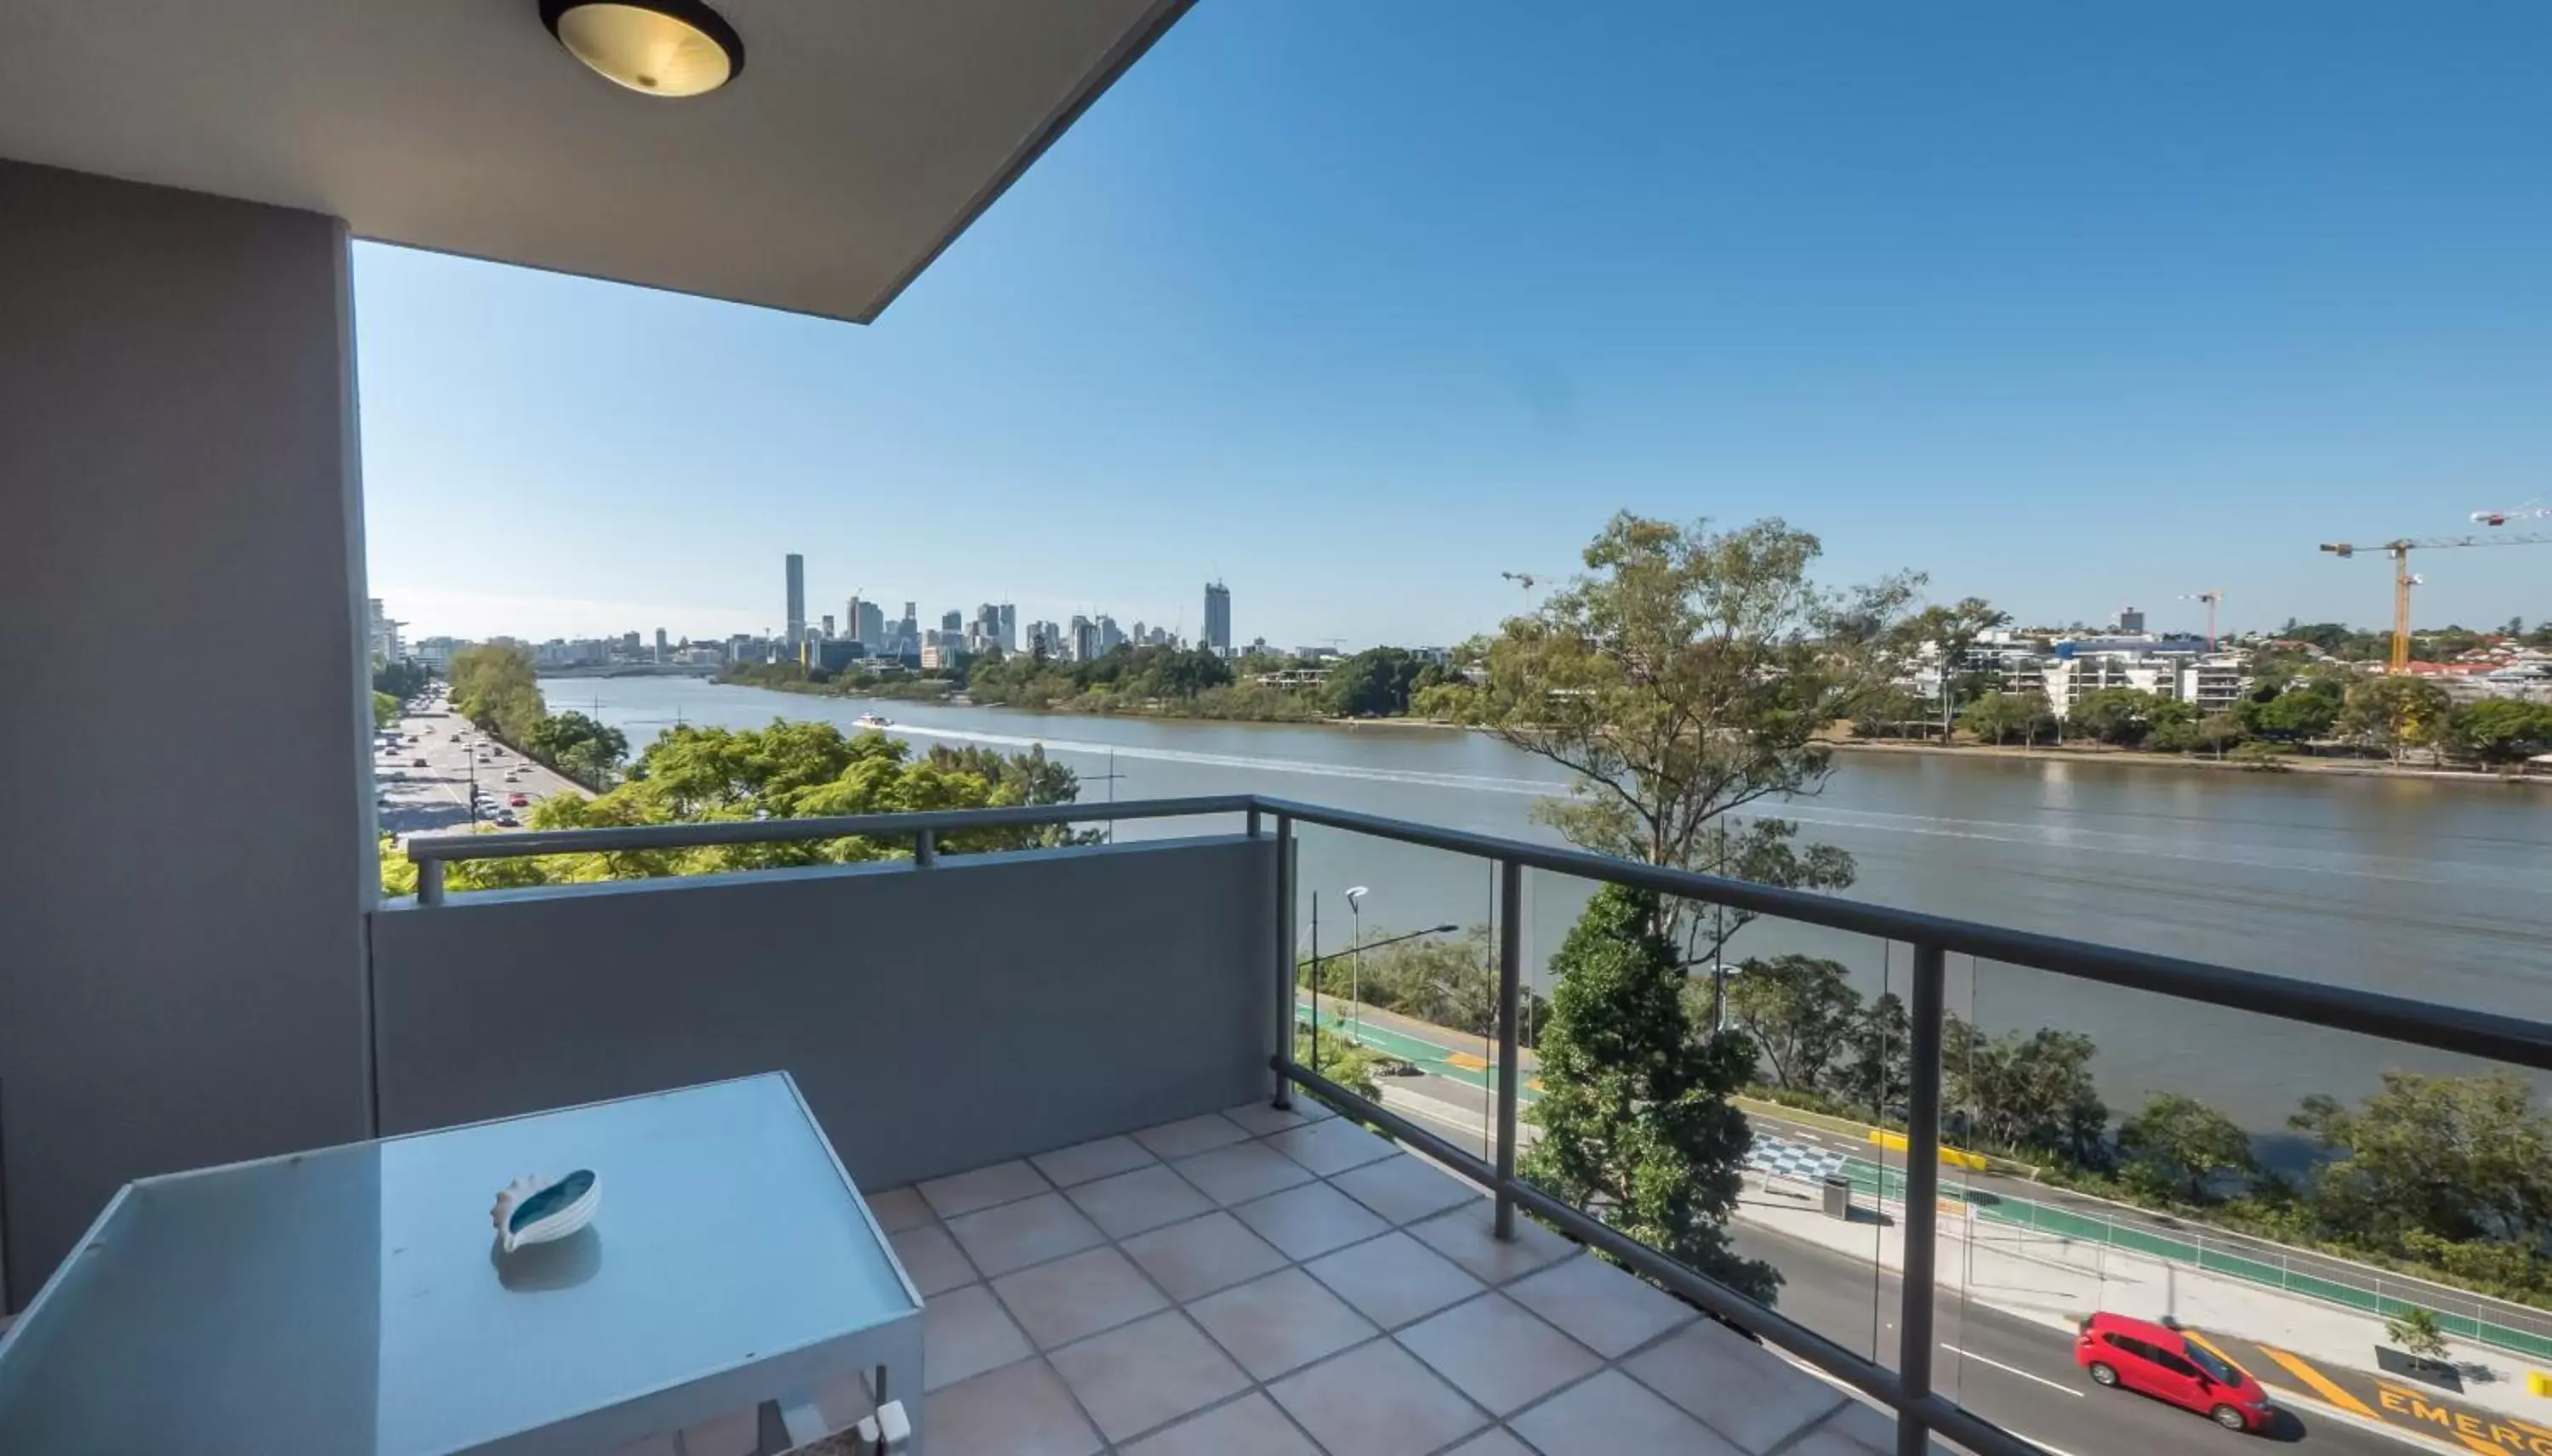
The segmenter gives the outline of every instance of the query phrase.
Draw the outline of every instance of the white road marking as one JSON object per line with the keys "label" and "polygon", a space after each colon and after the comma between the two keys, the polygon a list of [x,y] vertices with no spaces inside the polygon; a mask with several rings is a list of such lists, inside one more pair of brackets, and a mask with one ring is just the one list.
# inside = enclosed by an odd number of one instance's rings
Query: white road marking
{"label": "white road marking", "polygon": [[1966,1359],[1975,1361],[2078,1399],[2086,1396],[2084,1391],[2014,1367],[1943,1341],[1941,1348]]}

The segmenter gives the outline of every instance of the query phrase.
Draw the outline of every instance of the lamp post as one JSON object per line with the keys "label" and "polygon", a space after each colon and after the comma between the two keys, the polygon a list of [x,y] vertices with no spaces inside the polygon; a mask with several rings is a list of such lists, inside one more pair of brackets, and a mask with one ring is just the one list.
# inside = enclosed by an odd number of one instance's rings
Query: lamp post
{"label": "lamp post", "polygon": [[1369,891],[1368,886],[1356,885],[1345,890],[1344,895],[1350,909],[1352,922],[1351,948],[1350,1034],[1351,1040],[1361,1042],[1360,990],[1361,950],[1360,901]]}
{"label": "lamp post", "polygon": [[1308,973],[1314,1000],[1316,1035],[1318,1030],[1317,1013],[1321,992],[1319,967],[1329,961],[1358,957],[1362,949],[1385,947],[1428,936],[1457,933],[1460,927],[1450,922],[1383,939],[1343,952],[1320,955],[1317,948],[1317,896],[1316,892],[1314,919],[1314,955],[1302,963],[1302,970]]}

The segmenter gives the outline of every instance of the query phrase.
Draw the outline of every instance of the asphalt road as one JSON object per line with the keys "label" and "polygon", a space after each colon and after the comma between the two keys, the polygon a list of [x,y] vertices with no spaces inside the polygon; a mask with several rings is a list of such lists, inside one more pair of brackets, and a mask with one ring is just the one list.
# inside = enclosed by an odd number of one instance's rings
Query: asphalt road
{"label": "asphalt road", "polygon": [[[520,818],[532,804],[556,792],[583,791],[561,776],[485,739],[439,696],[424,698],[397,726],[397,733],[417,738],[416,744],[375,751],[376,816],[382,832],[403,838],[411,834],[467,832],[472,824],[471,791],[474,780],[482,792],[480,822],[486,822],[516,791],[525,795],[528,804],[510,810]],[[422,769],[413,765],[420,757],[427,762]]]}
{"label": "asphalt road", "polygon": [[[2402,1456],[2405,1440],[2340,1418],[2312,1401],[2276,1398],[2283,1413],[2278,1426],[2264,1435],[2240,1435],[2213,1425],[2206,1417],[2134,1394],[2097,1388],[2076,1368],[2069,1330],[1965,1301],[1956,1291],[1943,1291],[1936,1306],[1935,1387],[1979,1414],[2062,1456],[2179,1456],[2182,1453],[2260,1453],[2293,1447],[2330,1456]],[[1771,1264],[1784,1276],[1776,1308],[1862,1357],[1897,1367],[1901,1279],[1827,1248],[1742,1221],[1731,1227],[1738,1251]],[[1430,1077],[1383,1080],[1386,1097],[1395,1109],[1419,1117],[1460,1146],[1478,1141],[1481,1091],[1459,1081]],[[2293,1384],[2273,1367],[2253,1363],[2253,1374],[2282,1389]],[[1783,1196],[1749,1189],[1748,1199]]]}

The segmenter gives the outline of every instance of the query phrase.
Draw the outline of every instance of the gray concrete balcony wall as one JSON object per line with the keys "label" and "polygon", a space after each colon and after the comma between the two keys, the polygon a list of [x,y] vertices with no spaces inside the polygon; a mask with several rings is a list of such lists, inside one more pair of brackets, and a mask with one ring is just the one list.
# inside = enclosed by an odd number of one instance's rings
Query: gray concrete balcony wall
{"label": "gray concrete balcony wall", "polygon": [[400,1132],[778,1069],[792,1071],[857,1182],[880,1189],[1267,1096],[1275,1011],[1273,841],[1222,836],[941,860],[926,870],[904,863],[457,895],[441,906],[389,903],[371,917],[380,1131]]}

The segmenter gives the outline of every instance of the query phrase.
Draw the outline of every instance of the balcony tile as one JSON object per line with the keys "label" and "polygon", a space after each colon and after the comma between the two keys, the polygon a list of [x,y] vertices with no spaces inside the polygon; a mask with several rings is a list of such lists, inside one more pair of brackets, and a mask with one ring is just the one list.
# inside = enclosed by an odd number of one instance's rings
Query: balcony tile
{"label": "balcony tile", "polygon": [[1509,1282],[1579,1251],[1580,1246],[1520,1213],[1515,1220],[1517,1238],[1511,1242],[1497,1240],[1494,1232],[1493,1203],[1483,1200],[1411,1226],[1409,1232],[1482,1281],[1494,1285]]}
{"label": "balcony tile", "polygon": [[1481,1293],[1481,1284],[1452,1263],[1402,1232],[1395,1232],[1325,1255],[1304,1267],[1367,1317],[1386,1328],[1395,1328]]}
{"label": "balcony tile", "polygon": [[1508,1294],[1607,1359],[1621,1357],[1661,1333],[1697,1317],[1693,1310],[1667,1294],[1588,1252],[1510,1285]]}
{"label": "balcony tile", "polygon": [[891,1244],[918,1293],[925,1299],[976,1280],[978,1276],[946,1229],[935,1223],[926,1223],[890,1234]]}
{"label": "balcony tile", "polygon": [[1121,1448],[1120,1456],[1323,1456],[1319,1451],[1266,1396],[1253,1393]]}
{"label": "balcony tile", "polygon": [[1218,1113],[1209,1113],[1144,1129],[1133,1134],[1134,1139],[1162,1159],[1176,1159],[1242,1140],[1249,1135],[1238,1123]]}
{"label": "balcony tile", "polygon": [[1280,1109],[1265,1101],[1255,1101],[1224,1109],[1224,1114],[1254,1136],[1262,1136],[1290,1127],[1334,1116],[1334,1112],[1325,1104],[1303,1092],[1296,1092],[1291,1108]]}
{"label": "balcony tile", "polygon": [[[1893,1414],[1848,1398],[1842,1409],[1822,1422],[1783,1454],[1786,1456],[1887,1456],[1896,1450],[1897,1421]],[[1935,1438],[1926,1448],[1936,1456],[1948,1456],[1948,1448]]]}
{"label": "balcony tile", "polygon": [[1213,1203],[1166,1165],[1156,1164],[1071,1189],[1067,1196],[1113,1238],[1122,1238],[1193,1216],[1213,1208]]}
{"label": "balcony tile", "polygon": [[931,1208],[914,1188],[904,1187],[864,1196],[869,1208],[885,1232],[894,1233],[929,1221],[933,1216]]}
{"label": "balcony tile", "polygon": [[1016,1272],[994,1281],[992,1288],[1022,1329],[1039,1349],[1050,1349],[1167,1307],[1165,1300],[1141,1272],[1114,1247],[1101,1247]]}
{"label": "balcony tile", "polygon": [[1043,1361],[1027,1360],[936,1391],[925,1398],[922,1412],[933,1456],[1092,1456],[1103,1443],[1060,1379]]}
{"label": "balcony tile", "polygon": [[1406,1154],[1361,1166],[1332,1177],[1331,1184],[1394,1224],[1410,1223],[1483,1196],[1478,1191],[1428,1161]]}
{"label": "balcony tile", "polygon": [[1217,1202],[1228,1207],[1310,1180],[1313,1176],[1299,1164],[1259,1142],[1241,1142],[1182,1159],[1172,1165],[1187,1181]]}
{"label": "balcony tile", "polygon": [[1249,1380],[1183,1314],[1173,1309],[1057,1350],[1048,1358],[1111,1442],[1123,1442],[1245,1389]]}
{"label": "balcony tile", "polygon": [[1344,1118],[1330,1118],[1269,1134],[1263,1141],[1323,1178],[1392,1155],[1394,1145]]}
{"label": "balcony tile", "polygon": [[1451,1450],[1445,1456],[1536,1456],[1531,1447],[1504,1427],[1495,1427]]}
{"label": "balcony tile", "polygon": [[922,1310],[925,1390],[934,1391],[1030,1356],[1031,1346],[985,1285],[971,1285],[926,1301]]}
{"label": "balcony tile", "polygon": [[1192,1300],[1284,1266],[1286,1257],[1226,1212],[1218,1212],[1131,1237],[1120,1246],[1174,1300]]}
{"label": "balcony tile", "polygon": [[1270,1386],[1268,1392],[1332,1456],[1424,1456],[1488,1423],[1476,1406],[1387,1338],[1348,1350]]}
{"label": "balcony tile", "polygon": [[918,1191],[940,1218],[949,1219],[984,1208],[1027,1197],[1049,1190],[1045,1181],[1027,1162],[1013,1160],[918,1184]]}
{"label": "balcony tile", "polygon": [[1206,1298],[1189,1306],[1189,1313],[1256,1380],[1268,1381],[1378,1334],[1376,1328],[1300,1269],[1290,1268]]}
{"label": "balcony tile", "polygon": [[1231,1210],[1244,1222],[1293,1260],[1306,1260],[1386,1231],[1387,1225],[1353,1200],[1325,1184],[1314,1183],[1268,1196]]}
{"label": "balcony tile", "polygon": [[1030,1163],[1058,1188],[1066,1189],[1149,1165],[1155,1161],[1152,1155],[1129,1137],[1112,1136],[1031,1157]]}
{"label": "balcony tile", "polygon": [[1494,1293],[1444,1310],[1394,1337],[1471,1398],[1498,1415],[1512,1412],[1597,1369],[1603,1363],[1583,1347],[1506,1297]]}
{"label": "balcony tile", "polygon": [[1051,1193],[953,1218],[947,1225],[976,1267],[990,1278],[1100,1244],[1106,1236],[1059,1194]]}
{"label": "balcony tile", "polygon": [[1623,1363],[1624,1370],[1748,1452],[1767,1451],[1835,1412],[1849,1401],[1840,1392],[1779,1359],[1714,1320],[1698,1319],[1674,1336]]}
{"label": "balcony tile", "polygon": [[1607,1370],[1515,1418],[1511,1425],[1544,1456],[1614,1456],[1626,1452],[1655,1453],[1659,1456],[1748,1456],[1618,1371]]}

